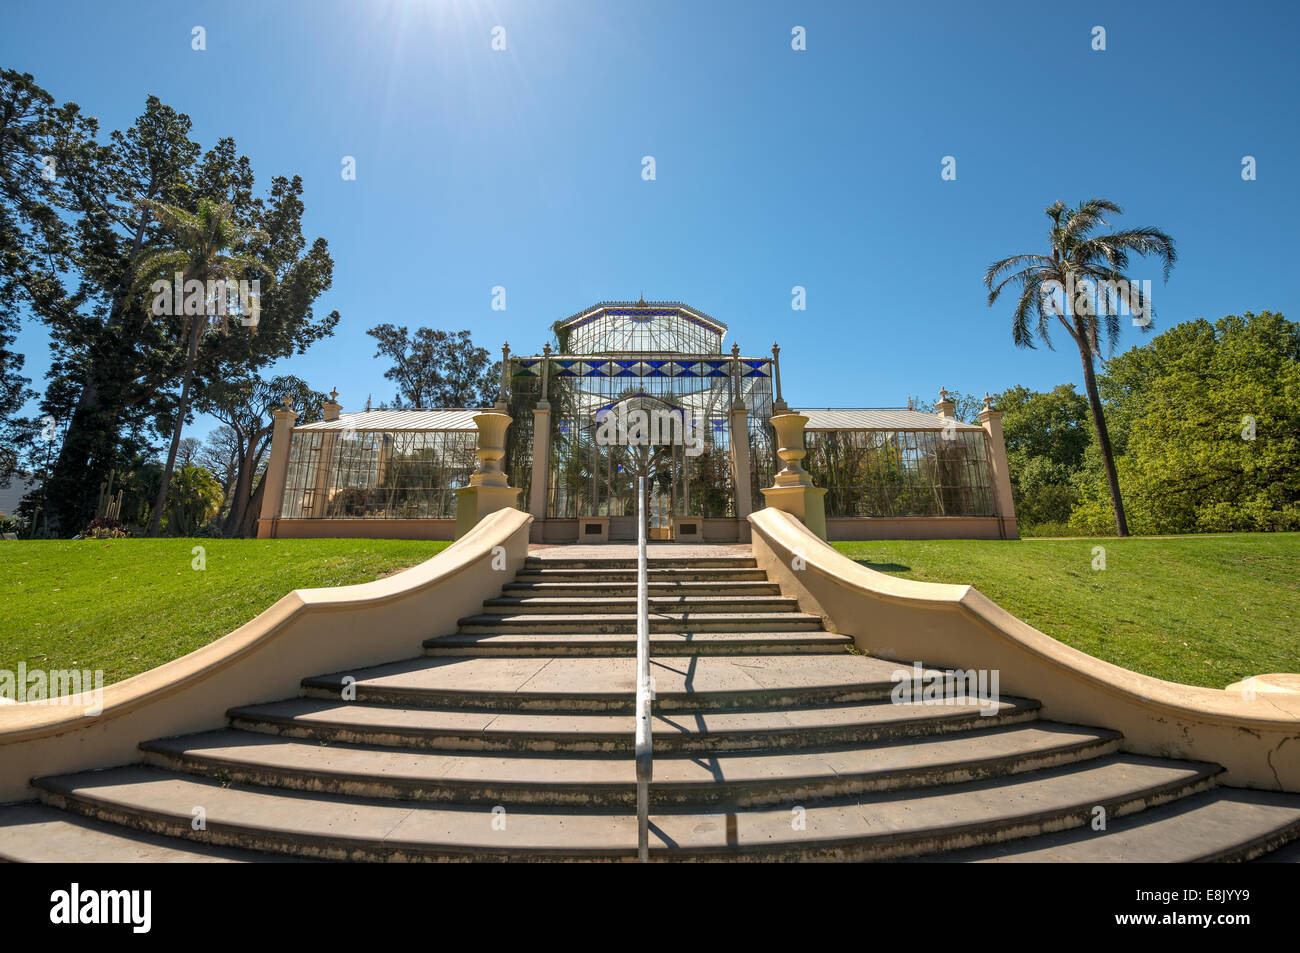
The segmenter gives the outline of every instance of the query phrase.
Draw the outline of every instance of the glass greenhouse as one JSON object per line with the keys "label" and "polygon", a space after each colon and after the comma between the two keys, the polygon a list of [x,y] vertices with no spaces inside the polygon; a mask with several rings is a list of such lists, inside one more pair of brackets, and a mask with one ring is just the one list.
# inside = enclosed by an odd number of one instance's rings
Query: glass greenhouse
{"label": "glass greenhouse", "polygon": [[[596,526],[602,539],[635,538],[637,463],[647,467],[647,508],[652,537],[725,541],[748,539],[747,515],[760,506],[780,466],[771,419],[781,389],[777,353],[746,357],[735,344],[725,351],[726,324],[680,302],[603,302],[554,324],[553,341],[539,354],[508,357],[504,373],[506,428],[503,468],[510,486],[521,489],[517,505],[535,516],[534,539],[561,541],[586,537]],[[892,408],[806,410],[804,465],[816,486],[823,488],[828,530],[834,538],[943,535],[1007,536],[1015,533],[999,418],[991,409],[981,416],[982,425],[958,422],[941,403],[939,414]],[[458,507],[456,490],[467,486],[476,469],[478,432],[472,408],[340,413],[338,404],[327,404],[326,420],[294,428],[270,466],[283,468],[283,488],[264,510],[265,535],[383,535],[449,538]],[[600,438],[610,415],[621,422],[641,412],[667,435],[646,452]]]}

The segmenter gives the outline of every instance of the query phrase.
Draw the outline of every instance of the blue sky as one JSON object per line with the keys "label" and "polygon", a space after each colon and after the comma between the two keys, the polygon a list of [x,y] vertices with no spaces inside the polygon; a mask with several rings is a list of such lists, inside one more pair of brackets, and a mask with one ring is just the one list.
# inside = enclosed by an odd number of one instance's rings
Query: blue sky
{"label": "blue sky", "polygon": [[[1156,326],[1268,308],[1300,317],[1295,279],[1299,81],[1292,54],[1300,19],[1296,3],[924,3],[585,2],[409,0],[195,3],[8,3],[0,64],[30,72],[58,99],[76,101],[107,129],[129,126],[151,92],[192,117],[198,142],[233,136],[265,184],[274,173],[304,176],[307,237],[326,236],[336,262],[333,288],[316,306],[343,314],[337,335],[283,366],[324,391],[337,385],[346,410],[394,394],[365,330],[380,322],[470,330],[481,345],[539,351],[550,323],[601,299],[681,299],[726,322],[745,354],[760,354],[780,340],[786,397],[794,406],[899,406],[910,392],[931,399],[941,385],[971,392],[1082,381],[1077,353],[1062,339],[1057,352],[1015,350],[1010,339],[1010,302],[987,307],[980,278],[991,259],[1044,246],[1047,204],[1104,195],[1126,208],[1117,225],[1157,224],[1177,239],[1180,260],[1166,286],[1154,262],[1131,270],[1155,283]],[[19,344],[38,383],[49,362],[41,328],[26,327]],[[807,288],[807,311],[790,310],[792,286]],[[1258,180],[1241,180],[1244,155],[1257,158]],[[793,26],[806,28],[807,51],[791,50]],[[506,311],[490,309],[494,285],[506,287]],[[941,180],[941,158],[956,157],[956,180]],[[356,157],[356,181],[340,176],[343,155]],[[205,27],[207,50],[191,50],[193,26]],[[491,50],[492,27],[505,27],[506,51]],[[656,157],[656,181],[641,179],[644,155]],[[1106,51],[1090,49],[1095,25],[1106,28]],[[1121,348],[1141,339],[1128,327]]]}

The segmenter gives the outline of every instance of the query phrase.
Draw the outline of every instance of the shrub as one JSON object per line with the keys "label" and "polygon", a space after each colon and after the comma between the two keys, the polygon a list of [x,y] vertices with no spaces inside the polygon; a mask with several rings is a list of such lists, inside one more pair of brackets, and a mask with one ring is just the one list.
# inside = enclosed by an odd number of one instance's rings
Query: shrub
{"label": "shrub", "polygon": [[191,536],[198,538],[223,538],[220,521],[215,519],[212,519],[195,529]]}
{"label": "shrub", "polygon": [[105,517],[96,517],[86,527],[81,536],[88,539],[105,539],[126,538],[131,535],[121,521]]}
{"label": "shrub", "polygon": [[1054,537],[1079,535],[1076,531],[1071,528],[1069,524],[1063,521],[1046,521],[1035,523],[1019,522],[1019,529],[1021,537]]}
{"label": "shrub", "polygon": [[178,468],[174,473],[170,487],[164,526],[171,536],[194,536],[218,511],[223,498],[220,484],[206,468],[191,464]]}

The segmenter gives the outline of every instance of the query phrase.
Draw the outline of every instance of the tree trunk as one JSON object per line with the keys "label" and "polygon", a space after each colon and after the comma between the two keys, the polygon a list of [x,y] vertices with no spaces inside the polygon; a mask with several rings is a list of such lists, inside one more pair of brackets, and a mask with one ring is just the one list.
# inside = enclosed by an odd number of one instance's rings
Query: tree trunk
{"label": "tree trunk", "polygon": [[1076,338],[1079,348],[1084,371],[1085,388],[1096,431],[1112,502],[1118,537],[1125,537],[1129,535],[1112,448],[1097,387],[1089,339],[1085,333],[1080,333]]}
{"label": "tree trunk", "polygon": [[[86,356],[84,381],[46,488],[45,515],[56,535],[67,536],[80,532],[94,514],[94,498],[98,485],[112,466],[121,419],[123,376],[131,371],[134,353],[119,347],[112,353],[98,353],[93,341]],[[104,332],[114,332],[128,316],[130,279],[135,275],[133,265],[142,249],[151,214],[146,210],[142,214],[132,239],[123,290],[113,302]],[[152,196],[156,190],[151,182],[148,192]],[[99,341],[115,336],[105,333]]]}
{"label": "tree trunk", "polygon": [[154,538],[159,534],[161,520],[168,496],[170,481],[172,477],[179,446],[189,407],[189,398],[197,357],[198,347],[203,325],[203,315],[194,315],[187,348],[187,358],[181,393],[177,408],[177,417],[173,432],[166,465],[163,472],[159,492],[154,505],[147,531],[147,537]]}
{"label": "tree trunk", "polygon": [[254,458],[256,451],[256,436],[250,442],[241,460],[235,495],[226,525],[223,529],[228,533],[235,536],[244,535],[243,530],[253,491],[252,482],[256,475],[256,462]]}
{"label": "tree trunk", "polygon": [[240,537],[253,538],[257,537],[257,527],[265,490],[265,473],[259,482],[248,503],[242,523],[238,527]]}
{"label": "tree trunk", "polygon": [[81,531],[90,520],[89,488],[97,474],[93,461],[102,454],[104,428],[96,429],[95,423],[103,423],[100,410],[98,368],[92,366],[87,373],[45,489],[44,516],[55,535],[69,536]]}
{"label": "tree trunk", "polygon": [[238,535],[238,529],[243,517],[243,508],[251,491],[252,474],[249,467],[249,453],[244,435],[233,427],[239,449],[233,483],[234,488],[231,498],[230,508],[222,525],[222,535],[229,537]]}

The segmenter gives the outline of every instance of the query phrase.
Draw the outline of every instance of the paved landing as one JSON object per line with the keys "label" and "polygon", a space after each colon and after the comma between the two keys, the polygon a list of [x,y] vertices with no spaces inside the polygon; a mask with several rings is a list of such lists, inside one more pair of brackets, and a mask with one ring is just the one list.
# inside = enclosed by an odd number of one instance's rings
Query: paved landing
{"label": "paved landing", "polygon": [[[578,544],[545,544],[535,543],[529,545],[529,556],[544,559],[636,559],[638,550],[636,543]],[[648,542],[647,547],[647,557],[685,558],[716,557],[752,557],[752,550],[749,544],[687,544],[668,542]]]}

